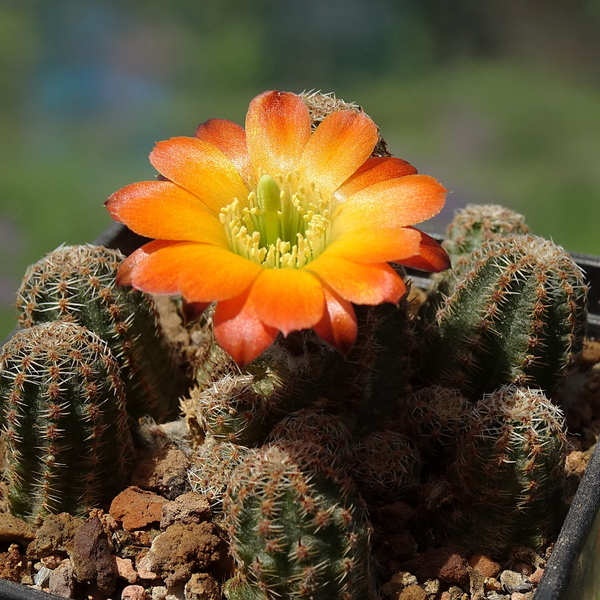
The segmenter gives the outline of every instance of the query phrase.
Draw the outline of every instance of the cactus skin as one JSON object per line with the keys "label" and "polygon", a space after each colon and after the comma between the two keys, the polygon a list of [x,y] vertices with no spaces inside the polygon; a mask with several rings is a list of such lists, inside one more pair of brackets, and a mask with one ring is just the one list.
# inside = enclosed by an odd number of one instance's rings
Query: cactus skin
{"label": "cactus skin", "polygon": [[511,545],[523,545],[537,549],[557,534],[564,516],[561,492],[566,454],[565,426],[562,411],[548,400],[541,391],[509,385],[483,397],[472,410],[469,429],[461,436],[457,449],[457,459],[450,471],[456,483],[456,493],[461,501],[454,526],[458,535],[477,547],[494,551],[504,551]]}
{"label": "cactus skin", "polygon": [[420,314],[424,332],[420,355],[422,380],[427,386],[433,383],[460,390],[474,400],[508,383],[537,387],[552,395],[573,357],[582,347],[586,316],[586,288],[581,270],[565,251],[551,242],[534,236],[511,236],[494,239],[471,254],[468,261],[460,261],[456,267],[442,276],[421,308]]}
{"label": "cactus skin", "polygon": [[0,417],[7,446],[5,475],[9,483],[9,501],[14,514],[31,522],[48,513],[68,512],[73,515],[83,516],[92,508],[113,497],[124,485],[132,460],[133,450],[125,404],[125,398],[118,365],[104,342],[92,332],[75,324],[66,322],[50,322],[17,332],[4,346],[0,355]]}
{"label": "cactus skin", "polygon": [[157,320],[157,312],[151,297],[131,288],[117,287],[115,282],[117,270],[124,257],[119,251],[91,245],[61,246],[28,269],[18,293],[17,305],[19,324],[22,328],[49,321],[62,320],[75,322],[89,329],[106,341],[121,367],[130,414],[136,419],[148,415],[160,422],[177,415],[177,397],[185,391],[187,384],[183,373],[177,365],[173,349],[167,345]]}
{"label": "cactus skin", "polygon": [[376,598],[371,560],[370,541],[371,528],[359,499],[353,495],[349,480],[338,476],[322,458],[320,449],[308,443],[296,444],[291,442],[280,445],[266,446],[236,468],[224,500],[225,521],[228,525],[232,553],[239,568],[236,578],[228,583],[224,591],[230,600],[253,598],[267,600],[275,597],[320,600],[370,600]]}
{"label": "cactus skin", "polygon": [[457,212],[454,218],[447,228],[447,238],[442,245],[449,255],[453,266],[455,266],[460,258],[466,256],[478,248],[484,243],[491,241],[498,236],[505,236],[529,234],[529,228],[526,224],[524,216],[502,206],[498,205],[481,205],[469,204],[463,209]]}

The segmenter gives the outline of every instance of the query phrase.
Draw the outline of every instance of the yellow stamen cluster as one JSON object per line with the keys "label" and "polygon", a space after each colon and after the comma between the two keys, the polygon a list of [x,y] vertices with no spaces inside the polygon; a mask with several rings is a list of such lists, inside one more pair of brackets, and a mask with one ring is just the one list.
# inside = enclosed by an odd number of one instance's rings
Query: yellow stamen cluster
{"label": "yellow stamen cluster", "polygon": [[263,174],[257,183],[251,181],[249,197],[241,200],[237,198],[221,210],[220,217],[233,252],[269,268],[301,268],[319,256],[328,245],[330,236],[331,198],[323,195],[314,183],[308,186],[301,184],[297,173],[288,173],[286,177],[273,178],[268,174]]}

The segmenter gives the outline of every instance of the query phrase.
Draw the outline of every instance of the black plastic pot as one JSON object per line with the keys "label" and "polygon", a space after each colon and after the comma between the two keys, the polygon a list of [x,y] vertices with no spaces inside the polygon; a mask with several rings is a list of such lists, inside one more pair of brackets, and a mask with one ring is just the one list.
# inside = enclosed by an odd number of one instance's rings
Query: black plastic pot
{"label": "black plastic pot", "polygon": [[[600,445],[597,445],[574,498],[535,596],[534,600],[599,600],[600,593]],[[571,255],[583,269],[590,289],[589,297],[588,336],[600,338],[600,258],[581,254]],[[93,243],[122,250],[127,255],[146,241],[123,226],[115,224],[97,238]],[[50,600],[60,598],[30,587],[0,579],[0,600]],[[426,288],[428,283],[422,273],[415,271],[409,273],[416,285]]]}

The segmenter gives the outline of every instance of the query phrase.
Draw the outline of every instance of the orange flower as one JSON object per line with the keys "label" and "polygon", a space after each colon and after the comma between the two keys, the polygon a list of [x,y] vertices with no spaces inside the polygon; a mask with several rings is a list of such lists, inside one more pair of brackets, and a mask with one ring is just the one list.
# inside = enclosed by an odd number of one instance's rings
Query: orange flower
{"label": "orange flower", "polygon": [[406,293],[405,283],[387,262],[395,262],[435,272],[449,267],[446,253],[432,238],[410,226],[438,214],[445,201],[445,189],[431,177],[421,175],[407,162],[392,157],[370,158],[378,137],[376,125],[365,113],[343,110],[329,114],[312,134],[308,108],[298,95],[270,90],[252,100],[246,117],[246,129],[228,120],[212,119],[199,126],[194,137],[179,137],[158,143],[149,156],[152,164],[161,175],[160,180],[135,183],[115,192],[105,204],[113,218],[141,235],[155,239],[126,258],[119,272],[119,282],[153,294],[181,294],[186,302],[201,307],[217,301],[213,327],[217,341],[241,365],[247,364],[272,344],[278,333],[313,328],[319,336],[346,354],[355,341],[357,328],[353,304],[397,303]]}

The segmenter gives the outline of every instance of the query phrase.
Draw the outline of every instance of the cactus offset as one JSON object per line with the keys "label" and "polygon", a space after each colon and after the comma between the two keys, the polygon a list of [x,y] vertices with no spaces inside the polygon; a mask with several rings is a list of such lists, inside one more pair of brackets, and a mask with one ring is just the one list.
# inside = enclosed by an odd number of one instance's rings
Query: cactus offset
{"label": "cactus offset", "polygon": [[125,406],[125,398],[117,364],[104,341],[87,329],[69,322],[51,322],[17,332],[4,346],[0,355],[0,415],[7,444],[5,476],[9,483],[9,500],[13,513],[23,518],[34,520],[48,513],[68,512],[74,515],[85,515],[88,510],[111,498],[124,485],[132,457],[132,445]]}
{"label": "cactus offset", "polygon": [[224,500],[225,521],[229,526],[231,550],[239,568],[236,578],[226,585],[225,594],[231,600],[253,597],[265,600],[276,597],[319,600],[344,599],[368,600],[376,598],[370,552],[370,526],[360,500],[353,495],[350,482],[336,474],[321,457],[321,449],[310,444],[290,444],[266,446],[243,462],[235,471]]}
{"label": "cactus offset", "polygon": [[177,412],[177,397],[186,390],[186,381],[176,361],[173,349],[167,345],[157,321],[156,309],[150,296],[129,288],[117,287],[115,282],[117,270],[124,257],[119,251],[91,245],[61,246],[28,269],[18,294],[17,306],[20,326],[24,328],[40,323],[61,320],[75,322],[89,329],[106,341],[121,367],[130,414],[137,418],[148,414],[158,421],[163,421]]}
{"label": "cactus offset", "polygon": [[581,270],[565,251],[551,242],[535,236],[510,236],[497,238],[483,245],[471,254],[468,261],[460,261],[456,267],[442,276],[422,307],[421,316],[424,329],[424,342],[421,354],[421,376],[426,384],[437,383],[447,387],[460,389],[474,400],[504,384],[511,383],[539,387],[551,394],[561,379],[573,356],[582,346],[586,315],[586,288]]}
{"label": "cactus offset", "polygon": [[541,391],[509,385],[483,397],[471,412],[470,425],[458,441],[456,461],[450,471],[453,475],[460,504],[456,514],[454,526],[459,536],[482,549],[505,550],[510,545],[524,545],[537,548],[557,534],[564,515],[561,494],[566,453],[566,435],[562,412],[548,400]]}

